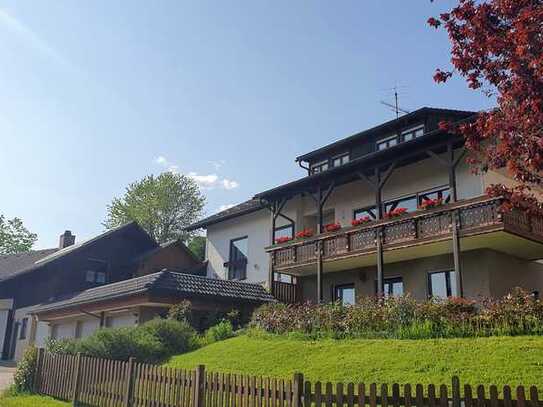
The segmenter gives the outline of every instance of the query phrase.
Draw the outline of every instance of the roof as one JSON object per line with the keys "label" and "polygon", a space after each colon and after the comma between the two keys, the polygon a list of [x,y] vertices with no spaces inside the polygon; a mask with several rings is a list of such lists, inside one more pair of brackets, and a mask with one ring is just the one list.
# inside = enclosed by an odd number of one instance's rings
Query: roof
{"label": "roof", "polygon": [[201,220],[188,226],[185,230],[191,231],[209,226],[209,225],[224,221],[235,217],[251,213],[259,210],[264,208],[264,206],[260,200],[254,198],[244,202],[212,215]]}
{"label": "roof", "polygon": [[18,255],[4,256],[7,257],[20,256],[25,259],[19,262],[8,259],[5,260],[6,265],[2,266],[2,260],[0,260],[0,281],[4,281],[15,277],[38,269],[58,259],[87,247],[100,240],[124,231],[131,230],[144,234],[154,245],[158,244],[135,222],[130,222],[107,231],[89,240],[60,249],[48,249],[31,252],[27,254],[36,253],[41,253],[35,256],[30,255],[31,259],[24,256],[28,253],[22,253]]}
{"label": "roof", "polygon": [[200,259],[197,259],[193,252],[184,244],[184,242],[178,239],[176,239],[161,244],[158,246],[144,252],[138,256],[134,257],[134,262],[137,263],[141,262],[149,258],[158,253],[163,249],[167,249],[173,246],[177,246],[187,254],[190,258],[194,260],[195,263],[201,263]]}
{"label": "roof", "polygon": [[41,313],[90,304],[112,299],[146,293],[163,293],[193,296],[210,296],[228,299],[246,300],[252,302],[270,302],[276,300],[261,285],[229,280],[215,279],[189,274],[174,272],[165,269],[159,272],[82,291],[67,297],[58,298],[46,303],[33,307],[33,313]]}
{"label": "roof", "polygon": [[405,123],[430,114],[436,114],[451,115],[461,117],[468,117],[476,114],[476,112],[450,109],[427,107],[423,107],[410,113],[404,115],[396,119],[391,120],[350,136],[339,140],[319,148],[297,157],[295,161],[305,161],[321,154],[330,149],[338,148],[365,138],[371,135],[391,129],[402,125]]}
{"label": "roof", "polygon": [[51,249],[33,250],[21,253],[0,256],[0,281],[10,278],[31,267],[38,261],[54,253],[60,249],[56,248],[53,248]]}

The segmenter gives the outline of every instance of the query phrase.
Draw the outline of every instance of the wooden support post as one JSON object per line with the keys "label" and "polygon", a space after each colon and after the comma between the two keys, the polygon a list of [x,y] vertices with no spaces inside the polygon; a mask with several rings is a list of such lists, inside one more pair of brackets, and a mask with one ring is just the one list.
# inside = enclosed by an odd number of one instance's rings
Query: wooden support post
{"label": "wooden support post", "polygon": [[302,373],[295,373],[293,376],[292,400],[292,407],[303,407],[303,401],[302,399],[304,387],[304,377]]}
{"label": "wooden support post", "polygon": [[205,407],[205,365],[198,365],[195,372],[195,378],[193,390],[193,395],[194,395],[192,407]]}
{"label": "wooden support post", "polygon": [[125,388],[125,392],[123,398],[123,407],[128,407],[132,406],[132,402],[134,387],[134,370],[135,358],[131,356],[128,361],[126,369]]}
{"label": "wooden support post", "polygon": [[317,196],[317,230],[318,234],[324,233],[323,232],[323,211],[322,194],[322,190],[321,186],[318,187]]}
{"label": "wooden support post", "polygon": [[269,264],[269,270],[268,281],[270,294],[275,297],[275,289],[274,282],[275,278],[274,273],[275,259],[276,253],[277,252],[273,251],[270,253]]}
{"label": "wooden support post", "polygon": [[381,299],[384,295],[384,264],[383,247],[383,243],[382,228],[379,228],[376,233],[377,233],[376,240],[376,246],[377,268],[377,296]]}
{"label": "wooden support post", "polygon": [[448,168],[449,181],[450,197],[450,202],[457,202],[457,196],[456,175],[456,167],[458,162],[455,163],[454,156],[454,151],[452,143],[447,144]]}
{"label": "wooden support post", "polygon": [[72,384],[72,405],[75,407],[78,405],[78,400],[80,391],[81,373],[81,353],[78,352],[75,357],[75,365],[73,373]]}
{"label": "wooden support post", "polygon": [[324,301],[323,292],[323,272],[322,249],[322,242],[320,239],[317,243],[317,299],[318,303],[322,303]]}
{"label": "wooden support post", "polygon": [[43,364],[44,362],[45,351],[43,347],[38,349],[35,372],[33,379],[33,389],[35,393],[40,393],[41,388]]}
{"label": "wooden support post", "polygon": [[461,263],[460,256],[460,237],[458,232],[459,226],[459,221],[458,214],[455,210],[452,215],[452,234],[453,254],[457,294],[460,298],[464,296],[463,290],[462,277]]}

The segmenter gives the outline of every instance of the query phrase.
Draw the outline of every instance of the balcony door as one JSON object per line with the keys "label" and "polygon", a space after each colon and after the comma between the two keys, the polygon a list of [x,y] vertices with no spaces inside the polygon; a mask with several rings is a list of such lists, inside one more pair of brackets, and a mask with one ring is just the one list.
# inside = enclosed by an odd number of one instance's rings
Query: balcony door
{"label": "balcony door", "polygon": [[247,265],[248,243],[248,237],[242,237],[235,239],[231,240],[230,245],[230,249],[228,267],[228,280],[241,280],[246,279],[247,275]]}

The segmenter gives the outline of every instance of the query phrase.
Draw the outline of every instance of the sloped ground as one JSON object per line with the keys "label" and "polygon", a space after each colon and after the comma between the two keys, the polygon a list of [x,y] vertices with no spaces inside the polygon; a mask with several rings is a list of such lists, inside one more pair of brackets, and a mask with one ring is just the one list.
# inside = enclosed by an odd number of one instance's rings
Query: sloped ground
{"label": "sloped ground", "polygon": [[516,385],[536,385],[543,389],[543,337],[503,337],[419,340],[331,340],[311,341],[273,337],[258,337],[241,336],[210,345],[193,352],[173,357],[166,365],[174,367],[191,368],[203,363],[208,371],[214,371],[287,378],[296,372],[302,372],[308,380],[315,381],[382,383],[396,383],[449,384],[452,376],[457,374],[463,383],[477,384]]}

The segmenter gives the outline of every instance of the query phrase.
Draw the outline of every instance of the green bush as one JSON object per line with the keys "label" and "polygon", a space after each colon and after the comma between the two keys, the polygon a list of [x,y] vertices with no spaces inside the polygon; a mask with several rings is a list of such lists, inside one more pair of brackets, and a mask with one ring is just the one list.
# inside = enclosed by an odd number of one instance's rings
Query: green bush
{"label": "green bush", "polygon": [[186,322],[182,322],[157,318],[140,326],[132,327],[99,329],[91,335],[80,340],[48,340],[46,344],[48,352],[74,354],[79,352],[87,356],[119,360],[127,360],[133,356],[138,362],[157,363],[172,355],[186,352],[198,343],[195,341],[196,333]]}
{"label": "green bush", "polygon": [[192,303],[188,300],[183,300],[178,303],[171,306],[168,311],[168,319],[175,320],[181,322],[185,322],[192,325],[193,316],[192,318]]}
{"label": "green bush", "polygon": [[34,377],[37,364],[37,358],[38,352],[35,347],[32,346],[27,348],[22,358],[17,365],[17,368],[14,375],[14,389],[16,393],[31,392],[33,389]]}
{"label": "green bush", "polygon": [[205,334],[205,338],[207,343],[212,343],[224,340],[234,336],[234,332],[233,327],[231,322],[227,320],[224,320],[213,326],[208,329]]}
{"label": "green bush", "polygon": [[514,292],[500,299],[485,299],[478,303],[467,299],[451,297],[445,300],[430,300],[419,302],[408,296],[381,298],[364,297],[354,305],[344,306],[338,303],[324,304],[314,304],[308,303],[296,305],[268,304],[257,309],[253,315],[251,326],[270,333],[318,338],[322,337],[335,338],[385,338],[416,339],[446,337],[465,337],[503,335],[543,335],[543,302],[517,288]]}

